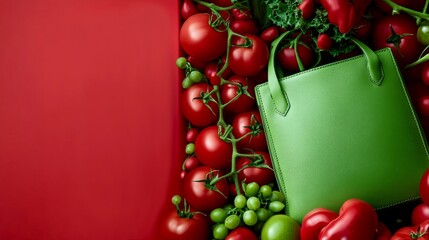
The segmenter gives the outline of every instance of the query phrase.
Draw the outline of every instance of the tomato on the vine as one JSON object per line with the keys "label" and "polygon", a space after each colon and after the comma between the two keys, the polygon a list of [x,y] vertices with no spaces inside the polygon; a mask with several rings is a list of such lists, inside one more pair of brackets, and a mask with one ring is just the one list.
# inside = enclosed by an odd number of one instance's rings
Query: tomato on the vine
{"label": "tomato on the vine", "polygon": [[429,240],[429,234],[427,234],[429,230],[429,220],[427,220],[415,226],[411,227],[405,227],[400,229],[392,236],[391,240]]}
{"label": "tomato on the vine", "polygon": [[232,71],[239,75],[244,76],[253,76],[257,74],[264,69],[268,62],[268,58],[269,54],[268,48],[266,44],[262,39],[257,36],[249,34],[243,35],[250,41],[248,42],[249,46],[240,46],[246,43],[246,39],[239,37],[233,38],[229,56],[229,64]]}
{"label": "tomato on the vine", "polygon": [[[293,46],[286,46],[279,51],[276,56],[279,62],[281,67],[287,71],[292,72],[298,72],[300,69],[298,63],[297,56],[295,50]],[[302,63],[305,69],[306,68],[307,68],[311,66],[311,65],[314,61],[314,56],[313,51],[310,47],[303,44],[303,43],[299,42],[297,45],[297,50],[298,56]]]}
{"label": "tomato on the vine", "polygon": [[208,61],[213,60],[219,57],[226,52],[227,46],[227,42],[228,32],[214,29],[213,27],[209,25],[210,15],[205,13],[199,13],[193,15],[186,20],[183,24],[180,30],[180,42],[182,47],[185,52],[194,57],[202,61]]}
{"label": "tomato on the vine", "polygon": [[209,94],[213,89],[213,87],[205,83],[201,83],[199,84],[194,84],[184,91],[183,91],[181,96],[180,103],[181,110],[186,119],[192,124],[196,126],[207,126],[214,123],[218,120],[218,114],[219,108],[217,104],[214,100],[216,98],[215,94]]}
{"label": "tomato on the vine", "polygon": [[[223,67],[223,61],[222,64],[218,64],[217,62],[211,62],[213,63],[209,63],[205,68],[205,74],[208,79],[212,85],[220,85],[221,81],[220,77],[218,76],[217,75],[218,71]],[[222,78],[227,78],[231,75],[231,71],[229,67],[226,67],[226,68],[222,75]]]}
{"label": "tomato on the vine", "polygon": [[[254,162],[259,159],[257,157],[251,158],[253,159],[243,157],[237,159],[236,166],[237,170],[242,168],[248,166],[238,173],[239,180],[248,183],[256,182],[260,186],[266,185],[275,181],[275,176],[272,167],[271,158],[267,152],[256,151],[255,154],[257,154],[261,157],[260,162]],[[263,164],[264,166],[259,167],[257,166]]]}
{"label": "tomato on the vine", "polygon": [[230,25],[231,31],[232,29],[235,33],[242,34],[251,34],[255,35],[258,34],[259,30],[259,29],[256,23],[253,19],[241,20],[242,19],[238,19],[231,21]]}
{"label": "tomato on the vine", "polygon": [[210,235],[210,230],[209,223],[205,216],[201,214],[196,214],[189,218],[185,217],[180,217],[176,210],[172,210],[164,217],[163,221],[160,225],[162,229],[160,232],[162,233],[165,240],[181,240],[186,239],[205,240],[209,239]]}
{"label": "tomato on the vine", "polygon": [[[233,84],[224,84],[221,88],[221,99],[223,104],[230,102],[225,108],[225,110],[235,113],[237,113],[251,110],[255,104],[255,99],[254,84],[246,78],[238,75],[233,75],[227,80]],[[241,94],[237,99],[236,97],[240,94]]]}
{"label": "tomato on the vine", "polygon": [[410,17],[402,14],[400,15],[386,16],[375,23],[372,36],[372,41],[374,49],[379,49],[389,47],[392,51],[400,66],[404,66],[416,60],[424,47],[417,41],[417,27],[414,20]]}
{"label": "tomato on the vine", "polygon": [[250,229],[243,227],[238,227],[229,233],[225,239],[226,240],[257,240],[258,238]]}
{"label": "tomato on the vine", "polygon": [[424,45],[429,45],[429,21],[423,21],[418,28],[417,34],[417,38],[420,43]]}
{"label": "tomato on the vine", "polygon": [[414,208],[411,216],[412,222],[413,225],[417,225],[421,223],[426,220],[429,220],[429,205],[427,205],[423,203],[421,203]]}
{"label": "tomato on the vine", "polygon": [[235,117],[232,124],[233,128],[233,133],[236,138],[240,138],[246,135],[248,136],[237,142],[237,145],[242,149],[246,148],[251,149],[255,151],[259,150],[262,151],[267,151],[267,144],[263,128],[262,121],[259,111],[255,110],[251,110],[253,111],[244,112],[237,115]]}
{"label": "tomato on the vine", "polygon": [[231,168],[232,147],[231,143],[228,143],[220,139],[217,126],[209,126],[201,131],[198,136],[195,142],[195,153],[200,162],[212,168],[222,170]]}
{"label": "tomato on the vine", "polygon": [[262,31],[262,34],[261,32],[260,36],[266,43],[270,43],[276,39],[279,35],[279,31],[277,27],[275,26],[271,26]]}
{"label": "tomato on the vine", "polygon": [[198,13],[198,11],[193,1],[194,0],[184,0],[182,4],[180,13],[182,18],[185,20],[192,16],[193,15]]}
{"label": "tomato on the vine", "polygon": [[192,208],[204,212],[209,212],[214,209],[222,207],[226,204],[228,200],[229,190],[228,182],[224,178],[217,181],[215,185],[211,185],[210,183],[213,178],[220,177],[221,173],[217,170],[215,170],[207,166],[201,166],[194,169],[187,174],[184,179],[182,184],[184,197]]}

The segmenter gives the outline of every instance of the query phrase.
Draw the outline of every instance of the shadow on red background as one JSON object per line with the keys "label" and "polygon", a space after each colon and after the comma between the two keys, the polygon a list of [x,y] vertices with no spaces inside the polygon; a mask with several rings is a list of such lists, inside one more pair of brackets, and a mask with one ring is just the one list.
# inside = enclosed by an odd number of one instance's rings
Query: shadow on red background
{"label": "shadow on red background", "polygon": [[181,121],[178,106],[178,72],[174,64],[178,51],[178,2],[169,0],[42,0],[38,1],[22,0],[2,0],[0,4],[0,240],[29,239],[116,239],[156,239],[156,223],[172,193],[177,190],[176,176],[180,149]]}

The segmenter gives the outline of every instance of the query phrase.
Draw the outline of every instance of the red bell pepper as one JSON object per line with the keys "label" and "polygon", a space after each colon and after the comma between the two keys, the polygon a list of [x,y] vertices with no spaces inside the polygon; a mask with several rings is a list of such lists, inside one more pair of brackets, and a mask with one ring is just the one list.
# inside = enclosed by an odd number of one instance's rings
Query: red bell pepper
{"label": "red bell pepper", "polygon": [[328,13],[328,19],[330,22],[338,27],[341,33],[346,33],[350,31],[353,27],[359,20],[372,0],[356,0],[352,1],[348,0],[320,0],[323,7]]}
{"label": "red bell pepper", "polygon": [[332,221],[322,229],[319,235],[319,240],[340,240],[344,239],[351,240],[367,240],[374,239],[378,222],[378,218],[376,213],[373,207],[369,204],[361,200],[355,199],[350,199],[345,202],[342,206],[339,213],[339,217]]}
{"label": "red bell pepper", "polygon": [[303,0],[299,6],[298,5],[298,9],[300,9],[302,14],[302,18],[304,19],[308,19],[312,16],[315,11],[315,6],[314,0]]}
{"label": "red bell pepper", "polygon": [[426,220],[420,224],[412,227],[405,227],[400,229],[392,236],[391,240],[429,240],[429,220]]}

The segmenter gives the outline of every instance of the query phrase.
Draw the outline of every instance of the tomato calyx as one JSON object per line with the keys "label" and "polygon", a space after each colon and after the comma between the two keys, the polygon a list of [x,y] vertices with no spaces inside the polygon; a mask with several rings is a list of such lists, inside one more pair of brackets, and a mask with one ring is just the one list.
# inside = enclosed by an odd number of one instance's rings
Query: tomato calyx
{"label": "tomato calyx", "polygon": [[210,102],[214,102],[214,103],[218,104],[218,103],[212,96],[213,93],[218,92],[218,87],[216,86],[215,85],[212,91],[203,92],[203,91],[201,92],[199,97],[196,97],[192,99],[195,100],[201,100],[208,109],[215,115],[217,115],[216,114],[210,106],[209,104]]}
{"label": "tomato calyx", "polygon": [[256,136],[260,134],[264,131],[262,123],[259,122],[256,118],[254,114],[252,114],[250,122],[251,125],[249,126],[244,126],[244,128],[248,128],[250,130],[251,136]]}
{"label": "tomato calyx", "polygon": [[180,208],[180,204],[182,199],[179,195],[174,195],[171,200],[176,209],[177,215],[181,218],[183,218],[192,219],[194,215],[199,214],[201,214],[205,216],[205,214],[201,212],[192,212],[190,207],[191,206],[187,204],[186,199],[184,199],[183,204],[183,209]]}
{"label": "tomato calyx", "polygon": [[404,37],[414,35],[410,33],[397,34],[393,28],[391,24],[388,26],[390,26],[391,34],[386,40],[387,43],[393,44],[398,53],[403,57],[403,55],[400,50],[399,47],[401,41]]}
{"label": "tomato calyx", "polygon": [[416,232],[412,231],[410,233],[410,238],[413,239],[418,239],[422,237],[428,233],[427,231],[421,231],[421,226],[419,225]]}
{"label": "tomato calyx", "polygon": [[227,198],[227,196],[216,187],[216,183],[222,179],[223,179],[226,177],[224,176],[219,177],[219,174],[215,174],[215,172],[219,172],[217,170],[213,170],[209,172],[206,175],[205,179],[197,180],[193,181],[196,182],[203,182],[206,189],[214,191],[220,194],[225,198]]}

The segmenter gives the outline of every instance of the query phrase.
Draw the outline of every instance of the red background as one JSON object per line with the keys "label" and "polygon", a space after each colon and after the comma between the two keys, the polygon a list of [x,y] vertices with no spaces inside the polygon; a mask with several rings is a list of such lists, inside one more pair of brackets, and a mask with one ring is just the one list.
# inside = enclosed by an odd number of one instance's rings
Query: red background
{"label": "red background", "polygon": [[156,223],[168,200],[177,187],[179,155],[180,150],[181,122],[177,101],[179,92],[178,73],[174,63],[179,53],[177,37],[179,24],[178,1],[161,0],[1,0],[0,5],[0,240],[23,239],[116,239],[156,239]]}

